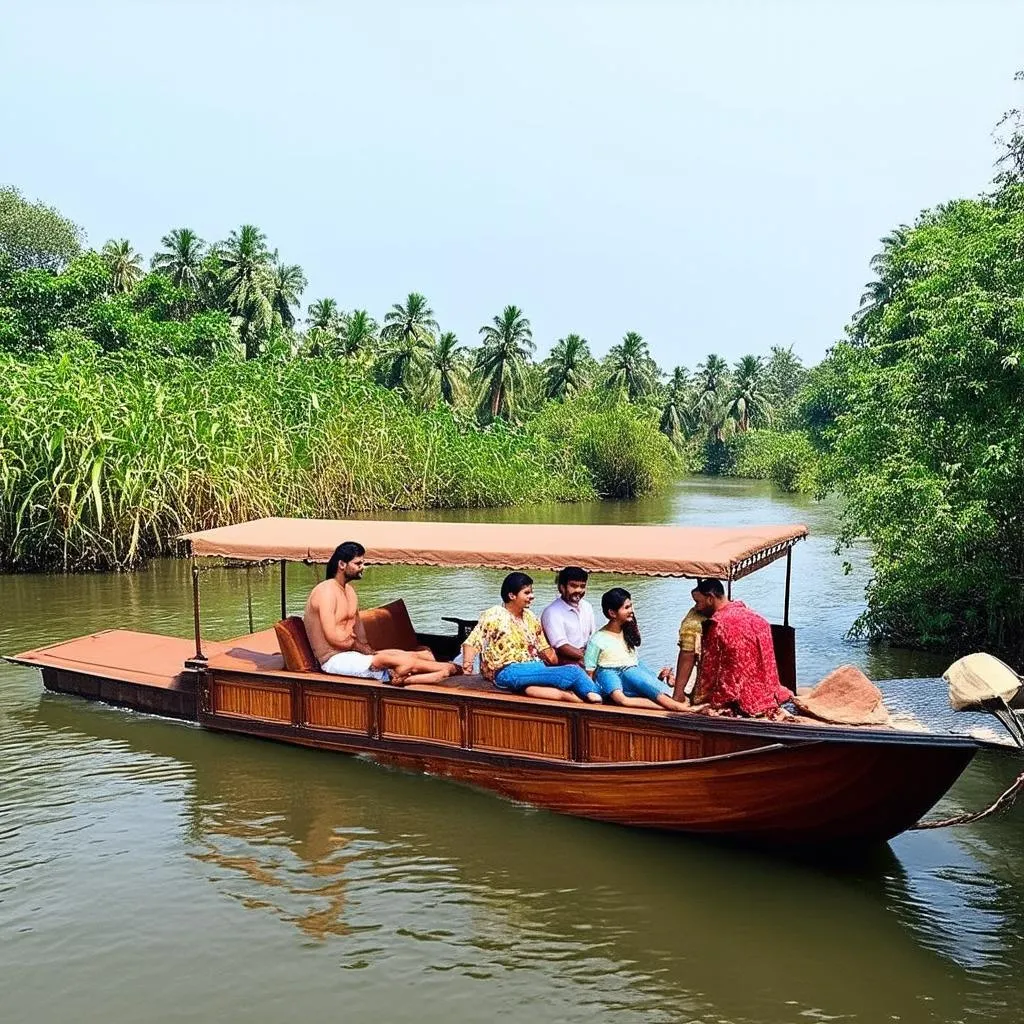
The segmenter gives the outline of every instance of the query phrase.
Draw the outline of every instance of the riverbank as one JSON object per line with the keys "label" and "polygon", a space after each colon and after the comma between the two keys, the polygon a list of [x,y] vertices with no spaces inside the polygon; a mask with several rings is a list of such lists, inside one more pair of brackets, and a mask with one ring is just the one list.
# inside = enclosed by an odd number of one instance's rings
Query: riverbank
{"label": "riverbank", "polygon": [[338,360],[195,360],[122,353],[104,355],[86,349],[25,359],[0,356],[0,567],[9,570],[83,570],[132,568],[150,557],[175,553],[180,533],[270,515],[339,518],[396,509],[464,508],[579,501],[607,495],[628,497],[659,489],[679,466],[678,458],[651,418],[627,403],[608,401],[597,415],[593,405],[560,404],[523,428],[498,420],[484,427],[444,405],[421,411]]}

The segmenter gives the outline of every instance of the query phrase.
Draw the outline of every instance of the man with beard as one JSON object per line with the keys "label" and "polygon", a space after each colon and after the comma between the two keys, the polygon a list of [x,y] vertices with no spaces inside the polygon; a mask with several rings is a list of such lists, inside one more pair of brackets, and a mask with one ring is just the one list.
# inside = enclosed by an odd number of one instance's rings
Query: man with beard
{"label": "man with beard", "polygon": [[327,565],[326,579],[314,588],[307,602],[303,620],[311,647],[324,673],[375,679],[400,685],[415,683],[436,683],[462,670],[450,663],[436,661],[424,652],[393,649],[375,651],[369,644],[358,613],[358,598],[352,582],[361,578],[365,567],[365,548],[357,542],[347,541],[338,546]]}
{"label": "man with beard", "polygon": [[559,597],[545,607],[541,615],[541,621],[545,635],[558,657],[559,664],[572,664],[583,665],[585,649],[595,629],[593,607],[584,599],[589,576],[585,570],[577,566],[567,566],[558,573],[556,580]]}

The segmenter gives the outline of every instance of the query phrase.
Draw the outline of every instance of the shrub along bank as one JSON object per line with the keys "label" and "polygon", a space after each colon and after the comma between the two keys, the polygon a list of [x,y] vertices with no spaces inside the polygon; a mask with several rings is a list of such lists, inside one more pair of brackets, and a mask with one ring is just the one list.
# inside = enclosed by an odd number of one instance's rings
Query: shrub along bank
{"label": "shrub along bank", "polygon": [[751,429],[743,433],[737,433],[722,441],[708,440],[692,453],[691,461],[698,471],[714,475],[771,480],[787,491],[814,494],[821,490],[820,462],[821,454],[808,433],[802,430]]}

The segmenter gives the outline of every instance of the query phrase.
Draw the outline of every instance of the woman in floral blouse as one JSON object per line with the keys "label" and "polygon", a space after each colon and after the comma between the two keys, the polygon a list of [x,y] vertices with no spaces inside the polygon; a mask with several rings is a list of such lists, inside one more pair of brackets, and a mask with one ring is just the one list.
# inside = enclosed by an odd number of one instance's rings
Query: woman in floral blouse
{"label": "woman in floral blouse", "polygon": [[534,599],[532,578],[522,572],[513,572],[506,577],[501,586],[502,604],[491,607],[484,612],[463,646],[463,664],[469,672],[476,656],[480,653],[482,674],[498,688],[536,698],[601,703],[601,697],[598,686],[579,665],[557,665],[557,656],[545,637],[540,621],[528,608]]}

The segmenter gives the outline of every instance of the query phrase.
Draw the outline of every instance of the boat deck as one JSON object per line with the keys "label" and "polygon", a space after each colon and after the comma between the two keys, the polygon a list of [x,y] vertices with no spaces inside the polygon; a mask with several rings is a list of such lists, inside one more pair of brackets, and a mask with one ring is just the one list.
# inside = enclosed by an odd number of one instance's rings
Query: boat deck
{"label": "boat deck", "polygon": [[[185,669],[185,662],[194,656],[194,640],[122,629],[111,629],[9,656],[9,662],[41,669],[46,688],[144,712],[195,721],[197,717],[196,672]],[[273,628],[219,642],[204,641],[203,649],[211,669],[249,674],[309,680],[309,674],[286,672]],[[479,675],[464,675],[435,686],[416,686],[411,688],[427,691],[473,690],[482,696],[490,692],[496,699],[509,699]],[[322,681],[329,684],[334,677],[322,675]],[[366,686],[383,685],[367,679]],[[531,698],[520,698],[532,704]]]}
{"label": "boat deck", "polygon": [[[47,689],[130,708],[134,710],[196,721],[196,675],[184,668],[184,662],[194,654],[193,640],[120,629],[111,629],[21,653],[7,658],[9,662],[40,668]],[[231,642],[206,644],[208,656],[216,656],[232,648]]]}

